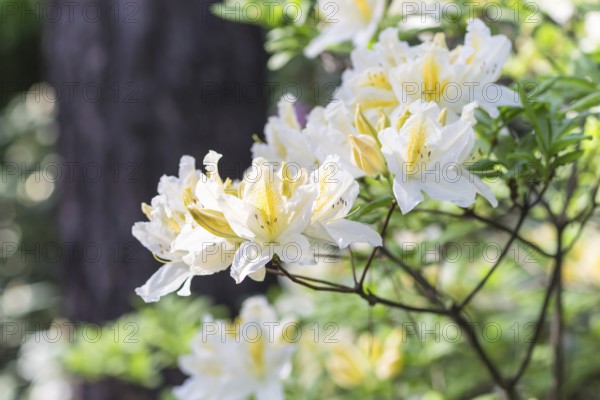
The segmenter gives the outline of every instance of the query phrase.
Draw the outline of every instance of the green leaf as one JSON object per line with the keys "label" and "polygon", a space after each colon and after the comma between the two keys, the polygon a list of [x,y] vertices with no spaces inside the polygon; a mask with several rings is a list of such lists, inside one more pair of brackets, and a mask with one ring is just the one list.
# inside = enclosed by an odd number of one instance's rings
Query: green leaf
{"label": "green leaf", "polygon": [[386,194],[381,198],[360,206],[359,208],[352,212],[352,220],[356,220],[365,215],[376,209],[389,206],[393,198],[392,194]]}
{"label": "green leaf", "polygon": [[551,145],[550,152],[551,155],[555,155],[569,146],[578,143],[583,140],[592,139],[588,136],[583,134],[572,134],[563,137],[557,140]]}
{"label": "green leaf", "polygon": [[600,105],[600,92],[594,92],[596,93],[591,93],[576,101],[572,105],[562,111],[564,113],[571,111],[579,111]]}
{"label": "green leaf", "polygon": [[556,167],[574,162],[582,156],[584,152],[583,150],[574,150],[576,151],[569,152],[559,157],[553,162],[553,166]]}

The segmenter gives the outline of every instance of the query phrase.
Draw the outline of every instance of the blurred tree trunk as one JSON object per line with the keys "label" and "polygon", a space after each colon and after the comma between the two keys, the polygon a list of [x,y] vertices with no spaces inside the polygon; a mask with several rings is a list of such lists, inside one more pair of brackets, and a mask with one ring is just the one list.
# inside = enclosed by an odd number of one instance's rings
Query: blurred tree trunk
{"label": "blurred tree trunk", "polygon": [[[62,197],[58,215],[60,240],[76,250],[64,263],[65,306],[67,317],[77,321],[102,322],[116,317],[129,310],[134,288],[142,284],[160,265],[131,235],[132,223],[144,219],[139,204],[152,198],[161,174],[177,174],[179,158],[184,154],[194,155],[199,164],[209,148],[221,152],[229,162],[224,170],[238,174],[249,162],[249,148],[252,134],[261,131],[265,121],[267,96],[254,96],[257,88],[263,88],[265,59],[260,30],[254,27],[222,21],[209,14],[209,1],[111,0],[72,2],[68,0],[53,0],[45,8],[55,7],[62,12],[60,18],[45,19],[43,45],[49,82],[56,88],[58,97],[60,139],[59,150],[63,159]],[[236,286],[227,273],[195,280],[196,292],[213,295],[217,301],[236,307],[239,293],[258,291],[261,287],[251,284]],[[152,398],[147,393],[115,382],[83,386],[80,397],[87,400]]]}

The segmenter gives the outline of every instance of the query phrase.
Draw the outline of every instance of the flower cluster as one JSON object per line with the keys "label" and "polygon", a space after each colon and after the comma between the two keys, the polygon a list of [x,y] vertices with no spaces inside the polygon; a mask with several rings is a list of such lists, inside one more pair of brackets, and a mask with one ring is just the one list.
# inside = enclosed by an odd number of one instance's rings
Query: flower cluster
{"label": "flower cluster", "polygon": [[149,205],[143,204],[142,209],[150,221],[135,223],[132,234],[165,263],[137,292],[146,302],[157,301],[162,296],[177,290],[179,295],[190,295],[190,282],[193,276],[214,274],[231,266],[231,274],[238,284],[248,276],[255,280],[264,280],[266,264],[275,257],[282,262],[304,264],[313,262],[320,243],[345,248],[351,243],[362,242],[377,246],[381,244],[381,236],[366,225],[346,219],[358,194],[359,186],[350,173],[339,169],[339,158],[331,155],[317,168],[311,171],[257,156],[240,182],[221,179],[217,164],[222,155],[211,151],[204,159],[205,171],[196,170],[194,158],[184,156],[181,160],[179,177],[163,177],[159,183],[158,194]]}
{"label": "flower cluster", "polygon": [[280,322],[277,318],[274,310],[262,296],[248,298],[243,304],[241,313],[237,321],[233,324],[226,321],[213,321],[210,316],[205,318],[202,329],[192,342],[192,353],[181,357],[179,361],[181,370],[190,376],[182,385],[174,389],[174,394],[177,399],[193,400],[214,399],[242,400],[253,396],[258,400],[278,400],[284,398],[281,380],[287,376],[291,369],[291,359],[296,346],[285,338],[284,328],[286,324]]}
{"label": "flower cluster", "polygon": [[503,86],[494,83],[510,51],[510,42],[502,35],[493,36],[480,19],[469,22],[464,45],[449,51],[443,34],[438,34],[430,41],[413,47],[398,39],[398,29],[390,28],[383,31],[373,48],[359,47],[352,53],[353,68],[344,73],[337,98],[325,107],[317,107],[309,113],[305,128],[301,127],[293,107],[294,100],[286,96],[279,102],[279,116],[271,118],[266,129],[266,143],[257,143],[252,147],[253,154],[306,167],[323,162],[333,153],[339,157],[341,167],[356,178],[390,174],[393,178],[393,191],[402,212],[407,213],[424,199],[423,192],[433,199],[449,201],[463,207],[473,204],[478,192],[495,206],[496,201],[491,191],[480,179],[470,173],[467,165],[475,144],[474,109],[479,106],[493,116],[498,116],[498,106],[519,104],[516,93]]}
{"label": "flower cluster", "polygon": [[[194,159],[185,155],[181,161],[179,177],[162,177],[157,195],[143,210],[150,221],[134,224],[133,234],[165,264],[136,292],[147,301],[157,301],[161,296],[179,289],[179,295],[188,295],[192,276],[212,274],[231,266],[231,275],[238,283],[247,278],[263,280],[269,261],[307,264],[315,261],[315,244],[330,243],[342,249],[357,241],[379,247],[382,238],[368,226],[347,219],[359,192],[358,178],[380,176],[387,179],[402,213],[408,213],[428,195],[431,199],[451,202],[462,207],[471,206],[479,193],[495,206],[496,200],[490,189],[470,171],[466,163],[473,160],[472,153],[476,140],[474,111],[478,105],[493,116],[498,114],[497,106],[515,104],[515,93],[494,83],[510,50],[510,43],[505,36],[493,36],[479,19],[468,24],[464,45],[449,51],[441,33],[422,45],[410,46],[398,39],[398,29],[384,30],[372,48],[358,47],[352,54],[353,68],[344,73],[338,97],[326,106],[312,109],[303,127],[293,105],[296,100],[284,95],[280,102],[278,115],[270,118],[265,128],[266,143],[255,143],[252,149],[254,161],[239,183],[221,178],[217,164],[221,156],[211,150],[204,160],[205,171],[196,170]],[[486,90],[492,87],[501,95],[497,102],[487,98]],[[460,94],[452,99],[447,98],[453,87]],[[377,9],[378,5],[366,2],[363,6]]]}

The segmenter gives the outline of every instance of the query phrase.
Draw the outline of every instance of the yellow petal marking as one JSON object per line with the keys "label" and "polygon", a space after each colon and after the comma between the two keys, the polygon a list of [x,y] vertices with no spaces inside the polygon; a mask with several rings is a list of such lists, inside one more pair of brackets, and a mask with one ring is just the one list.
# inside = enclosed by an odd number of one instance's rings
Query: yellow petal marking
{"label": "yellow petal marking", "polygon": [[424,156],[427,134],[425,126],[421,120],[411,127],[409,135],[409,140],[406,153],[406,160],[408,164],[413,164],[417,161]]}
{"label": "yellow petal marking", "polygon": [[430,101],[439,102],[442,94],[447,84],[447,82],[440,81],[440,68],[435,58],[433,53],[430,53],[426,56],[423,68],[424,96],[424,100],[429,102]]}

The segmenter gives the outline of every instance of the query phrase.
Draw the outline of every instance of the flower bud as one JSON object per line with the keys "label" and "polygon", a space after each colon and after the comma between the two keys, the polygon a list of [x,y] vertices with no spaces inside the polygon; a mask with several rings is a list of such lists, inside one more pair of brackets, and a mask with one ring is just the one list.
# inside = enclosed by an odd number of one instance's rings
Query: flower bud
{"label": "flower bud", "polygon": [[447,108],[443,108],[440,113],[437,120],[442,126],[445,126],[446,122],[447,114]]}
{"label": "flower bud", "polygon": [[368,135],[376,139],[377,137],[377,132],[375,129],[363,114],[359,103],[356,107],[355,120],[355,126],[359,135]]}
{"label": "flower bud", "polygon": [[364,135],[354,136],[350,135],[349,138],[352,150],[352,162],[368,175],[372,175],[384,173],[387,170],[385,160],[377,142],[372,136]]}
{"label": "flower bud", "polygon": [[388,117],[385,112],[381,109],[379,109],[379,119],[376,126],[377,132],[379,132],[391,126],[391,123]]}
{"label": "flower bud", "polygon": [[410,119],[411,114],[408,108],[409,107],[406,107],[400,117],[397,119],[395,127],[397,131],[400,131],[408,119],[409,117]]}

